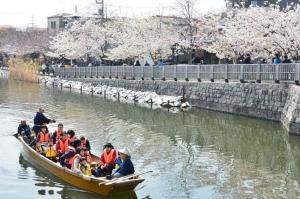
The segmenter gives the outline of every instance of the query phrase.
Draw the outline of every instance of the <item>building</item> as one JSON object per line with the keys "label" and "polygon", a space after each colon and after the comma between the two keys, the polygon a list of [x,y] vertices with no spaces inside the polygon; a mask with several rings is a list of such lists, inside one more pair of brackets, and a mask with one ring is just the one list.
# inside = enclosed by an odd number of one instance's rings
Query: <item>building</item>
{"label": "building", "polygon": [[51,16],[47,18],[48,20],[48,31],[49,35],[54,35],[58,32],[64,29],[66,25],[68,16],[72,15],[71,14],[65,13],[61,13],[59,14],[58,14]]}

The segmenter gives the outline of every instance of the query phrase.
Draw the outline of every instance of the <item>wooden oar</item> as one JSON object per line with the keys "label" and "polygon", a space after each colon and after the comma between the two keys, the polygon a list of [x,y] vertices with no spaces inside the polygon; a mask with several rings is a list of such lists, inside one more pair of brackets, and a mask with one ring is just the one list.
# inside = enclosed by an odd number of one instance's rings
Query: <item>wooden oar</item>
{"label": "wooden oar", "polygon": [[98,184],[100,185],[104,185],[102,184],[106,185],[110,185],[113,184],[117,182],[120,182],[124,180],[128,180],[128,179],[136,177],[144,174],[154,172],[152,171],[148,171],[146,172],[139,173],[137,174],[133,174],[117,178],[114,179],[109,181],[110,182],[104,182]]}

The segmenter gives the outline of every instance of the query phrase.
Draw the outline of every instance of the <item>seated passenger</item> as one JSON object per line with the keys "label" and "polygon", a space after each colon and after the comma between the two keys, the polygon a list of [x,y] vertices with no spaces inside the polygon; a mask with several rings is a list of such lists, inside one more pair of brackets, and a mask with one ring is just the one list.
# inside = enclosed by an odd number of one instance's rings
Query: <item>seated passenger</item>
{"label": "seated passenger", "polygon": [[82,174],[89,176],[91,176],[91,170],[90,166],[87,162],[85,157],[81,157],[80,162],[80,167],[79,165],[80,169],[80,172],[81,170]]}
{"label": "seated passenger", "polygon": [[26,120],[21,120],[21,121],[18,127],[18,134],[24,136],[26,136],[29,140],[31,137],[31,131],[29,125],[26,124]]}
{"label": "seated passenger", "polygon": [[88,139],[83,136],[80,137],[81,142],[81,146],[83,149],[87,149],[89,152],[91,149],[90,144]]}
{"label": "seated passenger", "polygon": [[67,133],[69,135],[69,139],[71,143],[72,142],[76,140],[77,140],[77,136],[76,138],[75,133],[73,130],[68,130]]}
{"label": "seated passenger", "polygon": [[135,172],[134,169],[133,163],[132,163],[129,151],[125,148],[121,150],[119,150],[119,156],[122,163],[120,164],[118,169],[113,172],[111,176],[107,177],[110,178],[125,176],[131,174],[133,174]]}
{"label": "seated passenger", "polygon": [[40,129],[40,131],[38,135],[37,136],[37,151],[41,153],[43,153],[45,151],[49,141],[50,136],[46,126],[41,126]]}
{"label": "seated passenger", "polygon": [[50,139],[48,146],[46,150],[46,157],[51,160],[55,162],[57,161],[56,156],[57,156],[56,151],[53,145],[53,141],[51,140]]}
{"label": "seated passenger", "polygon": [[84,150],[80,147],[79,146],[76,150],[76,154],[75,155],[70,161],[72,171],[74,171],[74,172],[79,174],[81,173],[80,166],[80,161],[82,157],[83,159],[84,155]]}
{"label": "seated passenger", "polygon": [[61,123],[59,123],[57,128],[53,133],[52,135],[53,143],[56,144],[60,137],[60,133],[61,135],[64,131],[63,130],[63,124]]}
{"label": "seated passenger", "polygon": [[91,162],[90,166],[91,164],[91,174],[95,177],[100,177],[101,175],[101,170],[98,166],[98,163],[94,161],[95,162]]}
{"label": "seated passenger", "polygon": [[116,152],[114,148],[111,143],[106,143],[103,148],[103,152],[101,156],[100,164],[101,172],[104,175],[110,175],[113,169],[116,158]]}
{"label": "seated passenger", "polygon": [[67,151],[69,145],[69,141],[68,134],[65,132],[64,132],[60,134],[60,138],[57,141],[56,146],[56,150],[58,154],[59,158],[60,157]]}
{"label": "seated passenger", "polygon": [[68,147],[67,151],[61,156],[60,161],[61,166],[66,167],[70,169],[71,169],[71,167],[73,163],[72,160],[73,162],[73,157],[74,157],[76,153],[76,149],[79,145],[80,147],[80,140],[76,140],[72,142],[71,142],[69,146]]}
{"label": "seated passenger", "polygon": [[84,149],[84,153],[87,163],[89,163],[89,165],[92,161],[92,157],[89,150],[88,149]]}

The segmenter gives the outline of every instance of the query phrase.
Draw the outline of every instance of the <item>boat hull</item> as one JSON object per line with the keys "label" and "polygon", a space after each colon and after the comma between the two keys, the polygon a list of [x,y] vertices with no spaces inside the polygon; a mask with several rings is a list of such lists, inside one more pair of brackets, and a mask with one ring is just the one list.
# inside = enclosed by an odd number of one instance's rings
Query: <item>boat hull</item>
{"label": "boat hull", "polygon": [[24,141],[20,136],[19,138],[20,142],[22,143],[23,149],[22,153],[24,157],[27,161],[31,162],[36,165],[41,167],[50,173],[56,176],[64,181],[81,189],[103,195],[108,195],[108,194],[124,192],[129,191],[133,191],[138,184],[144,180],[141,176],[140,179],[131,181],[126,183],[120,183],[112,185],[105,185],[105,182],[109,182],[104,178],[93,178],[83,175],[79,175],[74,173],[70,170],[64,167],[61,167],[59,164],[52,161],[41,155],[34,150],[29,146]]}

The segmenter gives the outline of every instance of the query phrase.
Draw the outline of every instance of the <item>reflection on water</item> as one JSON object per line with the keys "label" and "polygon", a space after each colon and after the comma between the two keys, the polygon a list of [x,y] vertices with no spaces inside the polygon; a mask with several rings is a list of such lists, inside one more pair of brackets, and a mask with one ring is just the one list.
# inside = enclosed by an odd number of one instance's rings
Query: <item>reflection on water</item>
{"label": "reflection on water", "polygon": [[[300,197],[299,183],[300,179],[300,161],[299,154],[300,138],[288,136],[286,131],[278,123],[201,110],[192,110],[175,114],[159,110],[152,110],[136,106],[114,102],[97,97],[88,96],[66,92],[33,84],[12,83],[0,84],[0,121],[6,123],[5,131],[0,131],[0,136],[7,135],[9,131],[15,131],[16,121],[25,118],[31,120],[38,106],[43,105],[47,113],[58,121],[62,121],[67,128],[74,128],[78,134],[84,134],[90,139],[93,153],[100,155],[102,146],[108,141],[112,142],[117,149],[125,146],[129,148],[137,172],[153,170],[152,174],[145,175],[146,181],[135,189],[138,198],[261,198],[295,198]],[[18,179],[34,179],[29,188],[48,198],[57,198],[57,196],[67,198],[88,198],[99,197],[93,194],[82,191],[66,184],[50,175],[46,175],[38,169],[27,164],[21,163],[21,168],[15,170],[11,169],[10,173],[18,170]],[[2,155],[0,150],[0,160],[2,160]],[[16,164],[12,160],[11,165]],[[123,195],[119,198],[127,197]]]}

